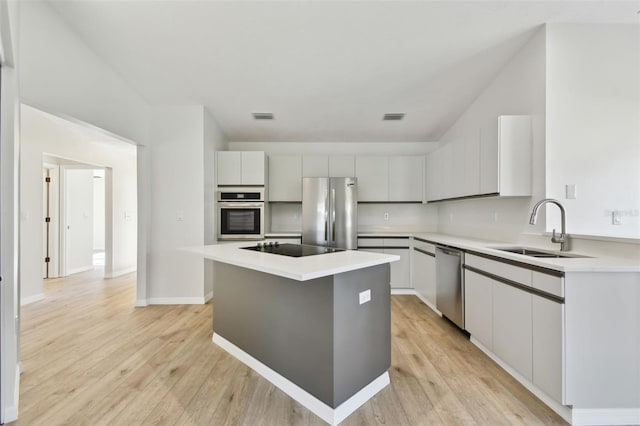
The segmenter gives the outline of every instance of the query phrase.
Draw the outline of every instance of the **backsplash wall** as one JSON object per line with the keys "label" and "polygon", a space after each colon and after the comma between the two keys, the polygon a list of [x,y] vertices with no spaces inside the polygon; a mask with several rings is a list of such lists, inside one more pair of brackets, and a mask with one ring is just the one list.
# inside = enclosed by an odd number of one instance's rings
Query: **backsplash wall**
{"label": "backsplash wall", "polygon": [[[391,203],[379,204],[359,203],[358,208],[358,232],[383,232],[387,231],[398,232],[413,232],[417,231],[432,232],[437,230],[438,214],[438,206],[421,204],[397,204]],[[300,203],[270,203],[270,217],[268,229],[271,233],[301,232],[302,224],[302,207]],[[384,219],[386,212],[389,219]]]}

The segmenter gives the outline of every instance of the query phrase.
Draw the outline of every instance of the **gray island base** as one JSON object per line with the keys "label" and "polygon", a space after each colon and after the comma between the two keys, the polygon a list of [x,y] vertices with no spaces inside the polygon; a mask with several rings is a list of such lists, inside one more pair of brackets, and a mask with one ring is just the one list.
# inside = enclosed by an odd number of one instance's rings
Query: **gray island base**
{"label": "gray island base", "polygon": [[215,292],[213,302],[213,342],[240,360],[329,424],[338,424],[390,383],[388,371],[391,359],[390,312],[390,269],[387,263],[302,281],[221,262],[215,262],[214,269]]}

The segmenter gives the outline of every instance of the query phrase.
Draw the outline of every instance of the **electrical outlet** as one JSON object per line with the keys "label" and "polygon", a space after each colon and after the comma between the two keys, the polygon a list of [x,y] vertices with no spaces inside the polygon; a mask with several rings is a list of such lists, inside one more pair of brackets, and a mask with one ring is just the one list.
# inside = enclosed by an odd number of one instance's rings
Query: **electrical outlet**
{"label": "electrical outlet", "polygon": [[496,223],[498,222],[498,214],[497,212],[493,212],[493,222]]}
{"label": "electrical outlet", "polygon": [[389,220],[389,213],[387,212],[386,211],[383,215],[383,219],[386,221],[387,220]]}
{"label": "electrical outlet", "polygon": [[176,220],[180,222],[183,221],[184,221],[184,212],[182,211],[178,211],[176,215]]}
{"label": "electrical outlet", "polygon": [[359,293],[359,304],[361,305],[370,301],[371,301],[371,290],[369,289],[365,291]]}
{"label": "electrical outlet", "polygon": [[567,184],[565,187],[565,198],[568,199],[576,199],[577,197],[576,189],[576,185],[574,184]]}

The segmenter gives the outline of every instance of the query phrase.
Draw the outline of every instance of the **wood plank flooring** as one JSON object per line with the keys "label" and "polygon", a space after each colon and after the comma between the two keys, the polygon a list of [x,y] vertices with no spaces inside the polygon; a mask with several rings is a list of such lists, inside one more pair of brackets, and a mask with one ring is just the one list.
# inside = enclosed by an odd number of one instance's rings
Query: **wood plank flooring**
{"label": "wood plank flooring", "polygon": [[[20,388],[19,425],[321,425],[325,423],[251,370],[212,343],[211,305],[183,305],[134,308],[135,274],[103,281],[99,270],[45,282],[45,300],[23,307],[21,345],[23,369]],[[391,384],[343,422],[344,425],[433,425],[566,424],[560,418],[483,354],[449,323],[436,315],[414,296],[392,296],[392,353]]]}

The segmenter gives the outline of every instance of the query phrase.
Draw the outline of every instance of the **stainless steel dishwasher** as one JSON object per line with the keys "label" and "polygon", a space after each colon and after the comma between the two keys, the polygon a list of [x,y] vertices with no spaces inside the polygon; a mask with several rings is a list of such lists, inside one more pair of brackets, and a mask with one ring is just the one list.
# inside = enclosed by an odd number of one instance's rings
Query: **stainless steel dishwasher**
{"label": "stainless steel dishwasher", "polygon": [[462,268],[464,261],[464,252],[449,247],[437,246],[436,251],[436,307],[443,315],[459,327],[464,330],[465,326],[464,317],[464,284]]}

